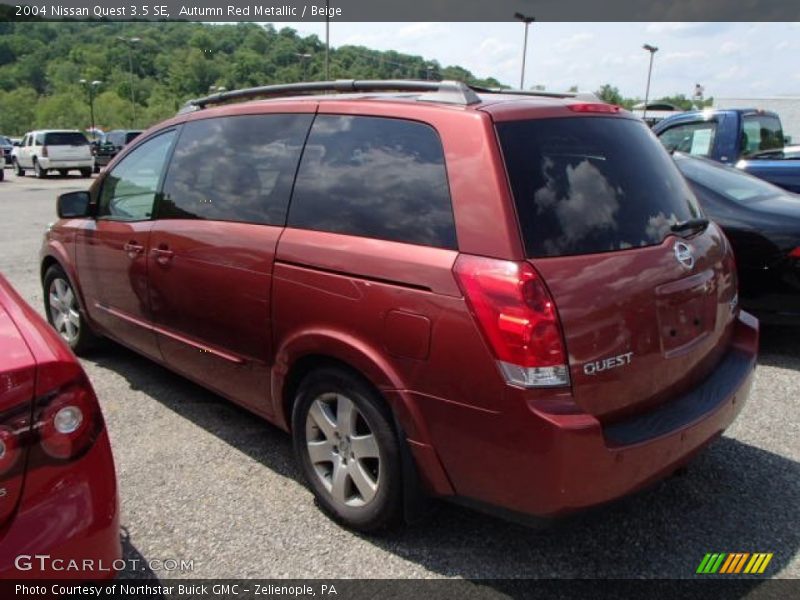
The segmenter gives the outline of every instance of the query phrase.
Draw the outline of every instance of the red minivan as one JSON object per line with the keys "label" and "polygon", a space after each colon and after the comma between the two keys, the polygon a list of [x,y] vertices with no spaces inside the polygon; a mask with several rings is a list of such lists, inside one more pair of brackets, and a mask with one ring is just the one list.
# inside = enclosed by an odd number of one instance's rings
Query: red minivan
{"label": "red minivan", "polygon": [[[40,267],[50,321],[78,353],[102,335],[112,338],[291,431],[301,470],[323,509],[350,527],[369,531],[400,520],[419,492],[517,513],[552,516],[616,499],[674,471],[731,424],[748,396],[757,354],[758,323],[738,307],[734,259],[729,243],[716,225],[708,222],[665,150],[640,119],[591,97],[478,91],[456,82],[351,81],[274,86],[229,92],[192,102],[186,111],[142,134],[115,159],[89,190],[59,197],[59,220],[46,235]],[[50,301],[59,289],[69,289],[69,296]]]}

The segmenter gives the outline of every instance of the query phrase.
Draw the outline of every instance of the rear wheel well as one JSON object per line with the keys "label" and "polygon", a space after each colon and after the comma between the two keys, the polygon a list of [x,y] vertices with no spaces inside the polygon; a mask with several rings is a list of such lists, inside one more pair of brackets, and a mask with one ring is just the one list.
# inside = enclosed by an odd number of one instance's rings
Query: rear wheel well
{"label": "rear wheel well", "polygon": [[295,361],[292,365],[286,378],[283,388],[282,400],[287,426],[291,431],[291,423],[296,393],[304,378],[313,371],[325,367],[334,367],[346,371],[372,388],[380,399],[388,413],[393,415],[394,413],[376,385],[366,377],[357,369],[345,362],[326,355],[306,355]]}

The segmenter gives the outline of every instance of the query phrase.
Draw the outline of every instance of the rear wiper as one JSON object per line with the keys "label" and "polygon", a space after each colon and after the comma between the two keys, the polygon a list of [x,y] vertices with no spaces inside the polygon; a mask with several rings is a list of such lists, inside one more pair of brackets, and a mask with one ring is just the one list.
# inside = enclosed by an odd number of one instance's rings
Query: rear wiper
{"label": "rear wiper", "polygon": [[686,231],[700,230],[701,231],[705,229],[709,224],[709,220],[706,218],[694,218],[677,222],[670,227],[672,232],[678,233]]}

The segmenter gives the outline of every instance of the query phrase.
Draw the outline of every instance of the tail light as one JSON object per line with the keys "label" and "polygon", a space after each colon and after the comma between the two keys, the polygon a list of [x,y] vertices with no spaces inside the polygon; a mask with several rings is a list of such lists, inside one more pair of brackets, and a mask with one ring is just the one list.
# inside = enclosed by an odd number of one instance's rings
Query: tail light
{"label": "tail light", "polygon": [[58,460],[70,460],[80,456],[93,444],[102,423],[96,399],[88,384],[83,380],[67,385],[44,400],[38,408],[34,427],[37,431],[40,446],[47,457]]}
{"label": "tail light", "polygon": [[620,106],[604,103],[595,102],[591,103],[580,103],[570,104],[566,107],[573,112],[590,113],[618,113],[622,110]]}
{"label": "tail light", "polygon": [[43,145],[41,153],[41,157],[48,157],[48,147]]}
{"label": "tail light", "polygon": [[788,256],[792,258],[800,259],[800,246],[798,246],[791,251]]}
{"label": "tail light", "polygon": [[530,264],[460,254],[456,261],[454,271],[468,305],[497,360],[500,369],[508,384],[527,388],[564,386],[569,384],[566,353],[560,323],[553,300],[539,275]]}
{"label": "tail light", "polygon": [[[13,513],[22,487],[25,471],[80,458],[93,444],[104,426],[98,403],[89,382],[82,373],[72,380],[35,400],[32,412],[30,400],[16,404],[0,413],[0,500],[4,497],[12,501],[6,503],[0,502],[0,524]],[[52,373],[48,376],[48,364],[40,366],[38,381],[53,381]],[[55,363],[55,372],[63,375],[62,365]]]}

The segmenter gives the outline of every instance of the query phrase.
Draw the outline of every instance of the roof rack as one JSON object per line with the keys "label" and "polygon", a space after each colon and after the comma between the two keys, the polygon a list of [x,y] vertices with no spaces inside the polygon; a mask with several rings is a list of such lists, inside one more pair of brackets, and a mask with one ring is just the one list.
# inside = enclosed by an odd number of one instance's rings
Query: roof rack
{"label": "roof rack", "polygon": [[320,82],[306,82],[270,85],[223,92],[188,101],[179,112],[180,114],[231,101],[262,97],[329,92],[345,93],[350,92],[424,92],[420,99],[435,102],[463,105],[479,104],[480,99],[472,88],[459,81],[378,80],[337,80]]}
{"label": "roof rack", "polygon": [[593,93],[589,92],[551,92],[540,90],[525,90],[501,88],[489,88],[474,86],[469,86],[475,91],[481,93],[497,94],[518,95],[557,98],[574,98],[578,100],[593,100],[597,101],[601,100]]}

